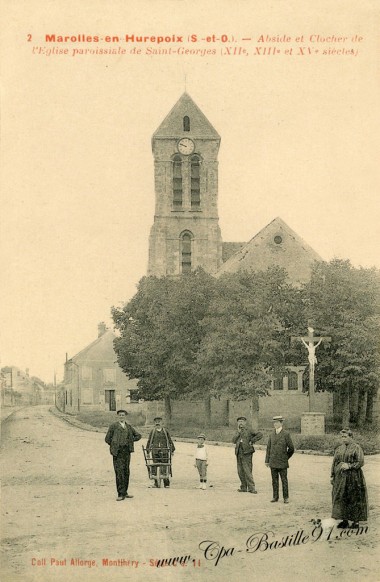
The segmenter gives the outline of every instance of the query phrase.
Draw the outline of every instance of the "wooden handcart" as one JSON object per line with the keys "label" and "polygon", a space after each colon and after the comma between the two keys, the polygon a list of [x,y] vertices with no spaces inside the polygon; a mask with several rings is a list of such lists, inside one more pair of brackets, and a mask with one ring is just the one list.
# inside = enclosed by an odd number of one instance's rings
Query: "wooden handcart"
{"label": "wooden handcart", "polygon": [[154,486],[160,488],[162,484],[169,483],[172,475],[172,456],[171,449],[163,447],[159,448],[153,448],[149,450],[142,446],[145,462],[148,472],[149,479],[154,481]]}

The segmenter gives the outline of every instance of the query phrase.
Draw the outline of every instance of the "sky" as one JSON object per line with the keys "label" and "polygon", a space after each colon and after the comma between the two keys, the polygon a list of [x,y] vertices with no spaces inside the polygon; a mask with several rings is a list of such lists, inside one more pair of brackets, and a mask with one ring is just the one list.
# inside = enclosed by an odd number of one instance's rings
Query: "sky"
{"label": "sky", "polygon": [[[354,266],[380,267],[379,252],[379,65],[378,56],[379,3],[371,0],[356,3],[294,0],[272,3],[245,0],[212,2],[178,0],[89,2],[27,1],[7,2],[6,18],[2,21],[1,234],[1,268],[2,278],[0,366],[15,365],[48,382],[62,378],[65,357],[74,355],[97,337],[97,324],[104,320],[111,327],[110,308],[130,300],[147,268],[149,231],[154,219],[154,171],[150,137],[186,89],[221,136],[219,159],[219,215],[223,241],[247,241],[278,215],[327,261],[335,257],[350,259]],[[46,42],[46,35],[120,37],[120,42]],[[124,42],[124,36],[129,35],[183,37],[182,43]],[[72,54],[74,50],[119,48],[127,49],[126,55]],[[148,48],[189,50],[188,54],[144,54]],[[263,47],[279,49],[280,53],[264,54]],[[68,54],[47,54],[47,48],[53,52],[68,49]],[[343,41],[315,40],[319,39],[348,37]],[[190,34],[198,36],[195,43],[188,41]],[[263,34],[273,40],[258,41]]]}

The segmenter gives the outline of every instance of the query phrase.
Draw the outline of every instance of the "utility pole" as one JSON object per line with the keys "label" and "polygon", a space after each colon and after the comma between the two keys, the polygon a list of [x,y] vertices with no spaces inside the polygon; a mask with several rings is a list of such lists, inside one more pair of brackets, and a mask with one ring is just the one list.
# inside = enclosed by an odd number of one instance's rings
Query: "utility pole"
{"label": "utility pole", "polygon": [[10,382],[11,400],[11,406],[14,406],[14,400],[13,383],[13,369],[11,366],[10,378]]}
{"label": "utility pole", "polygon": [[78,364],[77,364],[73,361],[70,362],[75,366],[76,366],[77,370],[77,409],[79,413],[80,411],[80,377],[79,379],[80,369]]}

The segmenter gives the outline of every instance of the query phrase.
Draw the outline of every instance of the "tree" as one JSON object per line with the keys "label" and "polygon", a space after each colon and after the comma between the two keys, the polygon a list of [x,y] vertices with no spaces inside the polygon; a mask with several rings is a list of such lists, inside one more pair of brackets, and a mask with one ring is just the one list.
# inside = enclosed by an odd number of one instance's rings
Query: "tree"
{"label": "tree", "polygon": [[210,398],[224,396],[238,399],[251,398],[254,403],[254,409],[258,410],[257,397],[267,393],[274,371],[285,373],[290,336],[294,331],[294,326],[304,320],[299,290],[293,289],[286,281],[286,272],[277,267],[264,272],[230,274],[216,280],[201,270],[180,277],[144,278],[140,281],[136,295],[121,309],[113,308],[113,318],[120,335],[114,342],[120,366],[131,378],[139,378],[139,389],[146,400],[164,398],[166,406],[166,417],[170,419],[170,398],[204,397],[206,416],[210,421]]}
{"label": "tree", "polygon": [[209,307],[209,313],[202,322],[202,326],[205,331],[195,362],[194,372],[192,376],[194,384],[202,385],[207,384],[213,396],[226,396],[237,399],[253,399],[253,411],[258,411],[258,397],[267,394],[274,371],[285,373],[286,357],[289,344],[289,338],[294,326],[294,320],[302,319],[302,309],[297,290],[292,288],[286,281],[286,272],[278,268],[272,268],[264,272],[245,272],[225,275],[217,281],[214,294]]}
{"label": "tree", "polygon": [[328,335],[332,337],[332,342],[328,349],[321,346],[319,353],[323,356],[318,359],[318,372],[326,388],[338,393],[341,410],[342,425],[347,427],[351,419],[363,426],[367,411],[367,394],[372,398],[378,387],[380,362],[379,356],[380,324],[380,283],[379,272],[375,269],[354,268],[349,261],[334,260],[329,263],[323,262],[315,264],[310,282],[304,288],[304,303],[309,320],[316,326],[319,335]]}
{"label": "tree", "polygon": [[310,282],[301,289],[295,288],[287,282],[286,271],[276,267],[263,272],[244,272],[224,275],[217,280],[201,270],[178,277],[145,277],[140,281],[136,295],[122,308],[113,308],[113,318],[120,335],[115,341],[118,363],[131,378],[138,378],[141,395],[147,399],[165,399],[167,420],[171,415],[171,398],[201,397],[205,399],[206,412],[210,417],[210,397],[251,398],[257,411],[257,397],[267,394],[273,375],[284,375],[288,364],[299,364],[305,361],[304,347],[298,343],[290,343],[291,336],[303,335],[307,323],[314,327],[317,335],[332,336],[330,347],[323,344],[318,348],[318,384],[335,392],[341,405],[343,424],[348,424],[350,414],[361,425],[371,417],[374,397],[379,382],[380,278],[376,269],[356,269],[347,261],[336,261],[316,263]]}
{"label": "tree", "polygon": [[139,378],[139,387],[144,398],[149,400],[164,398],[167,421],[171,419],[171,408],[170,399],[174,397],[178,398],[188,395],[193,365],[204,331],[200,323],[207,312],[215,281],[211,276],[200,269],[194,272],[174,278],[170,277],[145,277],[140,281],[137,292],[130,302],[121,309],[113,308],[112,312],[115,326],[120,332],[120,336],[115,341],[115,348],[120,366],[131,378]]}

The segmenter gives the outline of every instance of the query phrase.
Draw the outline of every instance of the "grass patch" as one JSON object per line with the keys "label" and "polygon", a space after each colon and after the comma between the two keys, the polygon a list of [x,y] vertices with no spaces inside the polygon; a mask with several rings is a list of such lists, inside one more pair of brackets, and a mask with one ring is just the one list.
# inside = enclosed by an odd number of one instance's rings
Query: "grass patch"
{"label": "grass patch", "polygon": [[[98,428],[108,428],[108,426],[117,420],[116,412],[108,411],[87,411],[85,410],[75,415],[75,418],[81,422],[85,423]],[[128,413],[127,420],[128,423],[134,426],[139,426],[144,425],[145,421],[145,416],[140,412],[132,412]]]}
{"label": "grass patch", "polygon": [[[207,440],[222,443],[231,443],[236,430],[234,427],[209,427],[192,425],[182,426],[174,421],[169,427],[172,438],[185,438],[196,439],[199,433],[205,432]],[[341,442],[339,436],[339,430],[319,436],[308,436],[290,430],[296,450],[312,450],[330,454],[332,455],[335,449]],[[116,412],[104,411],[82,411],[74,417],[82,422],[98,428],[107,428],[111,423],[116,421],[117,417]],[[360,445],[366,455],[380,452],[379,432],[374,428],[370,430],[354,431],[354,441]],[[150,426],[144,426],[145,422],[145,416],[140,412],[128,412],[127,422],[133,426],[138,427],[138,431],[142,433],[143,437],[147,437],[152,427]],[[268,441],[268,437],[272,429],[260,429],[263,434],[263,438],[256,444],[262,445],[266,445]]]}

